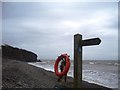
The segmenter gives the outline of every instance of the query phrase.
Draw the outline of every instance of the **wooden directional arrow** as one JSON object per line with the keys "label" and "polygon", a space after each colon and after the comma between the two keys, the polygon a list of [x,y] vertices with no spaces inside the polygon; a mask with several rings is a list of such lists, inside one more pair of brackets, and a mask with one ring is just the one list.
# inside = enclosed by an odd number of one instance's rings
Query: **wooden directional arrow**
{"label": "wooden directional arrow", "polygon": [[100,38],[91,38],[93,39],[82,40],[82,46],[88,46],[95,45],[99,45],[101,42]]}

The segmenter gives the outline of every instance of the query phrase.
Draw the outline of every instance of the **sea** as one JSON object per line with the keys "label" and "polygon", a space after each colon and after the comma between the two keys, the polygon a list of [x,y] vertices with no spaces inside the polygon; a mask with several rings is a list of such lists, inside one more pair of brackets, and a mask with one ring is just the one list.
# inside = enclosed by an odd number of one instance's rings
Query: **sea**
{"label": "sea", "polygon": [[[81,78],[85,81],[92,83],[98,84],[106,87],[113,88],[118,88],[118,79],[119,77],[120,79],[120,75],[118,78],[118,67],[120,65],[117,60],[115,61],[114,59],[113,61],[111,60],[112,61],[106,60],[107,61],[103,60],[105,61],[101,60],[93,60],[95,61],[88,60],[84,60],[83,63],[82,67],[83,69],[82,73],[83,75],[82,74],[83,78]],[[42,68],[46,70],[54,72],[54,66],[55,60],[44,60],[41,62],[28,63],[28,64],[33,65],[37,67]],[[73,60],[70,61],[71,65],[70,63],[70,68],[68,72],[68,76],[73,77],[74,64]]]}

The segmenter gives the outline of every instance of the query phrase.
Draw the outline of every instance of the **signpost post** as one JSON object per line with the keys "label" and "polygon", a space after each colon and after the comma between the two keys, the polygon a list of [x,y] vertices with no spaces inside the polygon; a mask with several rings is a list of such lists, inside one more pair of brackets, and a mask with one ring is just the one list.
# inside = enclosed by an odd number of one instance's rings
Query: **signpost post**
{"label": "signpost post", "polygon": [[82,35],[78,34],[77,34],[75,35],[74,36],[74,87],[77,88],[81,88],[82,84],[82,44],[81,46],[82,39]]}
{"label": "signpost post", "polygon": [[82,46],[89,46],[94,45],[98,45],[102,42],[101,41],[99,38],[95,38],[84,40],[82,40],[82,35],[78,34],[74,35],[74,88],[82,88]]}

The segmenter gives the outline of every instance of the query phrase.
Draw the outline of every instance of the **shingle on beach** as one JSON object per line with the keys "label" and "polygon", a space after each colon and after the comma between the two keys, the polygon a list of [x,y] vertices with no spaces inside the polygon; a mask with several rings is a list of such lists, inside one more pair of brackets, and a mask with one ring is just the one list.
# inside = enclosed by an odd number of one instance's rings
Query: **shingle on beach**
{"label": "shingle on beach", "polygon": [[[62,88],[73,88],[73,78],[69,77],[67,77],[67,81],[66,83],[63,81],[59,83],[57,81],[58,77],[53,72],[44,70],[45,69],[40,68],[27,64],[27,62],[23,62],[9,59],[4,59],[3,57],[2,62],[2,85],[3,89],[8,88],[57,88],[55,87]],[[96,89],[100,88],[100,90],[111,90],[111,89],[95,84],[90,83],[83,81],[83,87],[81,88],[98,88]]]}

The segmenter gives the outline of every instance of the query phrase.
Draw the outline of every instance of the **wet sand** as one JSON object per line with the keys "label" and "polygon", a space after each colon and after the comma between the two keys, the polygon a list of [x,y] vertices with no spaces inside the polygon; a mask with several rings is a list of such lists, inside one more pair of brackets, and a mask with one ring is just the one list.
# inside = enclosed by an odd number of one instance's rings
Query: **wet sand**
{"label": "wet sand", "polygon": [[[51,71],[47,71],[41,68],[38,68],[34,66],[27,64],[27,62],[23,62],[9,59],[2,59],[2,87],[3,89],[8,88],[73,88],[73,78],[69,77],[67,77],[67,81],[66,83],[63,81],[58,83],[57,81],[58,77],[52,72]],[[83,81],[82,88],[96,88],[102,90],[111,90],[111,89],[95,84],[90,83]]]}

